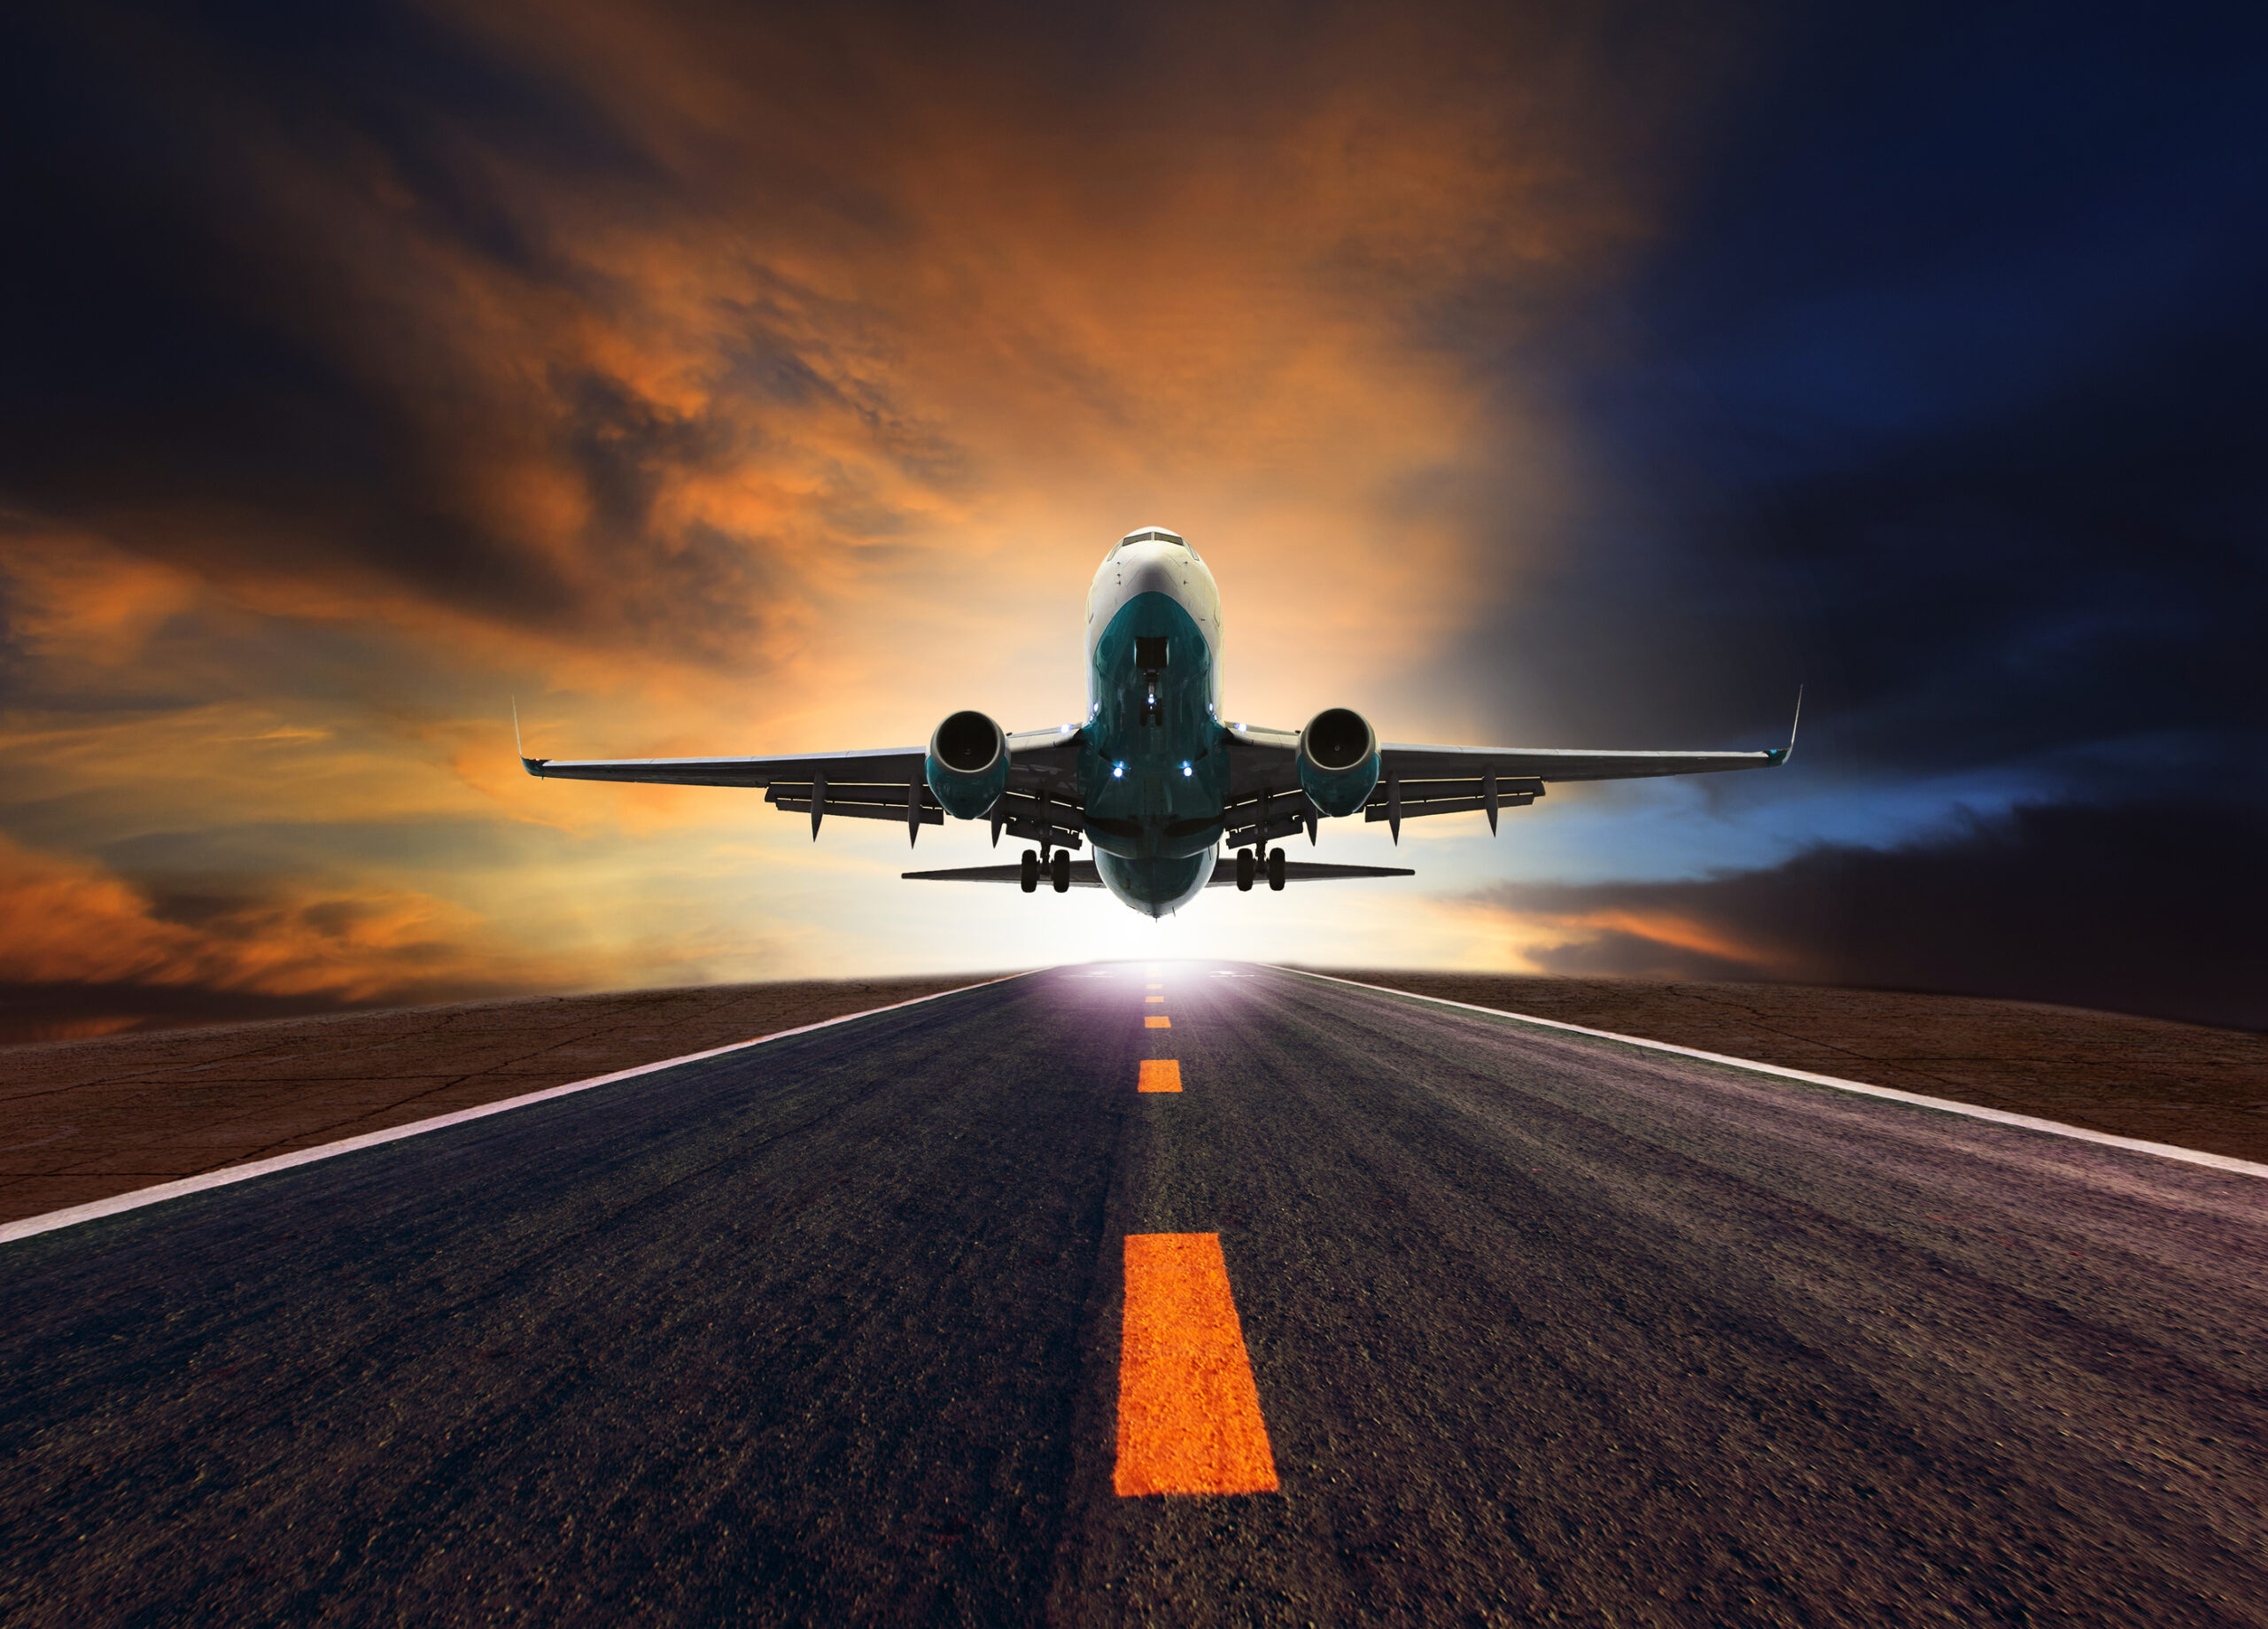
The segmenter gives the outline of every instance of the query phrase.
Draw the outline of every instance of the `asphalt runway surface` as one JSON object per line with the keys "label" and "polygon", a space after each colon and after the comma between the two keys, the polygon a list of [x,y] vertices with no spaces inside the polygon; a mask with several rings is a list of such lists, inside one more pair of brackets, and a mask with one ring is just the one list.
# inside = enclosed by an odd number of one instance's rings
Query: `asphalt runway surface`
{"label": "asphalt runway surface", "polygon": [[[2268,1623],[2267,1182],[1270,971],[1170,963],[1060,970],[1010,981],[0,1247],[0,1618],[13,1625],[308,1621],[1829,1624]],[[1274,1492],[1122,1494],[1120,1386],[1132,1236],[1216,1236],[1227,1278]],[[1144,1062],[1169,1059],[1182,1090],[1137,1092]]]}

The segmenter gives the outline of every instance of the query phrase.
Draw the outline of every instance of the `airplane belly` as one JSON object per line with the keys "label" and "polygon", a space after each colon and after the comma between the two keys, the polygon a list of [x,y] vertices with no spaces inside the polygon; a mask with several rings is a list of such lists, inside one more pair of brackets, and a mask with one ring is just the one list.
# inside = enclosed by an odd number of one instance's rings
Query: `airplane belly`
{"label": "airplane belly", "polygon": [[1079,766],[1086,839],[1098,852],[1133,860],[1184,860],[1211,852],[1221,837],[1228,767],[1223,735],[1211,705],[1215,676],[1212,645],[1203,630],[1176,597],[1161,592],[1138,594],[1119,608],[1092,640],[1089,667],[1091,714],[1081,741]]}
{"label": "airplane belly", "polygon": [[1170,858],[1128,858],[1098,848],[1093,861],[1107,888],[1122,902],[1144,913],[1161,918],[1194,899],[1209,884],[1218,851],[1209,846],[1200,854]]}

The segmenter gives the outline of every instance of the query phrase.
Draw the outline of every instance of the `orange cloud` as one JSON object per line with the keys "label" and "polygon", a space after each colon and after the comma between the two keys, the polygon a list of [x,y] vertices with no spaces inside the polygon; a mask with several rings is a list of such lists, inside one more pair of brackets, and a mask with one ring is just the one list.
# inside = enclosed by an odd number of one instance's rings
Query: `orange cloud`
{"label": "orange cloud", "polygon": [[1775,950],[1746,943],[1694,919],[1668,912],[1645,912],[1619,908],[1551,919],[1554,926],[1565,929],[1621,933],[1655,943],[1750,966],[1762,971],[1775,970],[1782,959]]}
{"label": "orange cloud", "polygon": [[501,989],[558,988],[582,971],[555,959],[502,950],[464,909],[428,896],[373,889],[300,892],[280,897],[191,899],[163,903],[95,865],[0,843],[0,982],[196,986],[211,990],[276,997],[319,997],[343,1004],[439,998]]}
{"label": "orange cloud", "polygon": [[1539,908],[1484,896],[1460,902],[1447,913],[1457,935],[1476,949],[1462,959],[1471,964],[1528,973],[1597,972],[1666,977],[1728,976],[1765,979],[1798,979],[1817,972],[1809,957],[1674,909],[1605,904],[1574,910]]}

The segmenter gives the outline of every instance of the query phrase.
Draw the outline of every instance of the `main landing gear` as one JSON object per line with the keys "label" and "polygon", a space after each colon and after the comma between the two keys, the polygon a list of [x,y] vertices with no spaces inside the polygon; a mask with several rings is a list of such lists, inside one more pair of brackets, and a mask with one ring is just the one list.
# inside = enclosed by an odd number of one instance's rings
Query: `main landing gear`
{"label": "main landing gear", "polygon": [[1021,855],[1019,882],[1022,892],[1029,894],[1037,891],[1044,869],[1052,890],[1060,894],[1068,892],[1071,885],[1069,851],[1063,849],[1055,850],[1045,865],[1037,851],[1028,849]]}
{"label": "main landing gear", "polygon": [[1264,859],[1256,857],[1254,849],[1247,848],[1236,851],[1236,886],[1240,892],[1250,892],[1259,873],[1263,865],[1270,891],[1282,891],[1285,882],[1285,861],[1281,848],[1267,849]]}

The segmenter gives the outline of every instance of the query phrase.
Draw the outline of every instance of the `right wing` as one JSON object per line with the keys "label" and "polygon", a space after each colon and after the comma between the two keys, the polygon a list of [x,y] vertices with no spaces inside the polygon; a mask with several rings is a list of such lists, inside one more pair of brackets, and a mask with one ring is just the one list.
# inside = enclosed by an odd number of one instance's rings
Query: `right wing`
{"label": "right wing", "polygon": [[[1499,808],[1523,806],[1545,795],[1547,783],[1646,778],[1776,766],[1789,759],[1796,735],[1792,727],[1788,746],[1757,751],[1646,751],[1468,747],[1381,743],[1379,780],[1363,811],[1366,822],[1387,821],[1397,837],[1402,818],[1478,811],[1487,811],[1493,831]],[[1224,725],[1231,764],[1227,841],[1232,848],[1307,830],[1312,841],[1315,817],[1299,787],[1297,765],[1300,733],[1245,725]]]}
{"label": "right wing", "polygon": [[[814,837],[824,815],[898,821],[915,837],[921,826],[942,826],[944,814],[925,782],[925,749],[909,748],[778,756],[589,760],[521,757],[525,772],[538,778],[687,786],[765,788],[765,800],[784,811],[810,813]],[[1076,726],[1008,734],[1011,765],[1007,789],[993,813],[995,830],[1037,841],[1046,832],[1057,846],[1077,848],[1083,826],[1076,779]]]}

